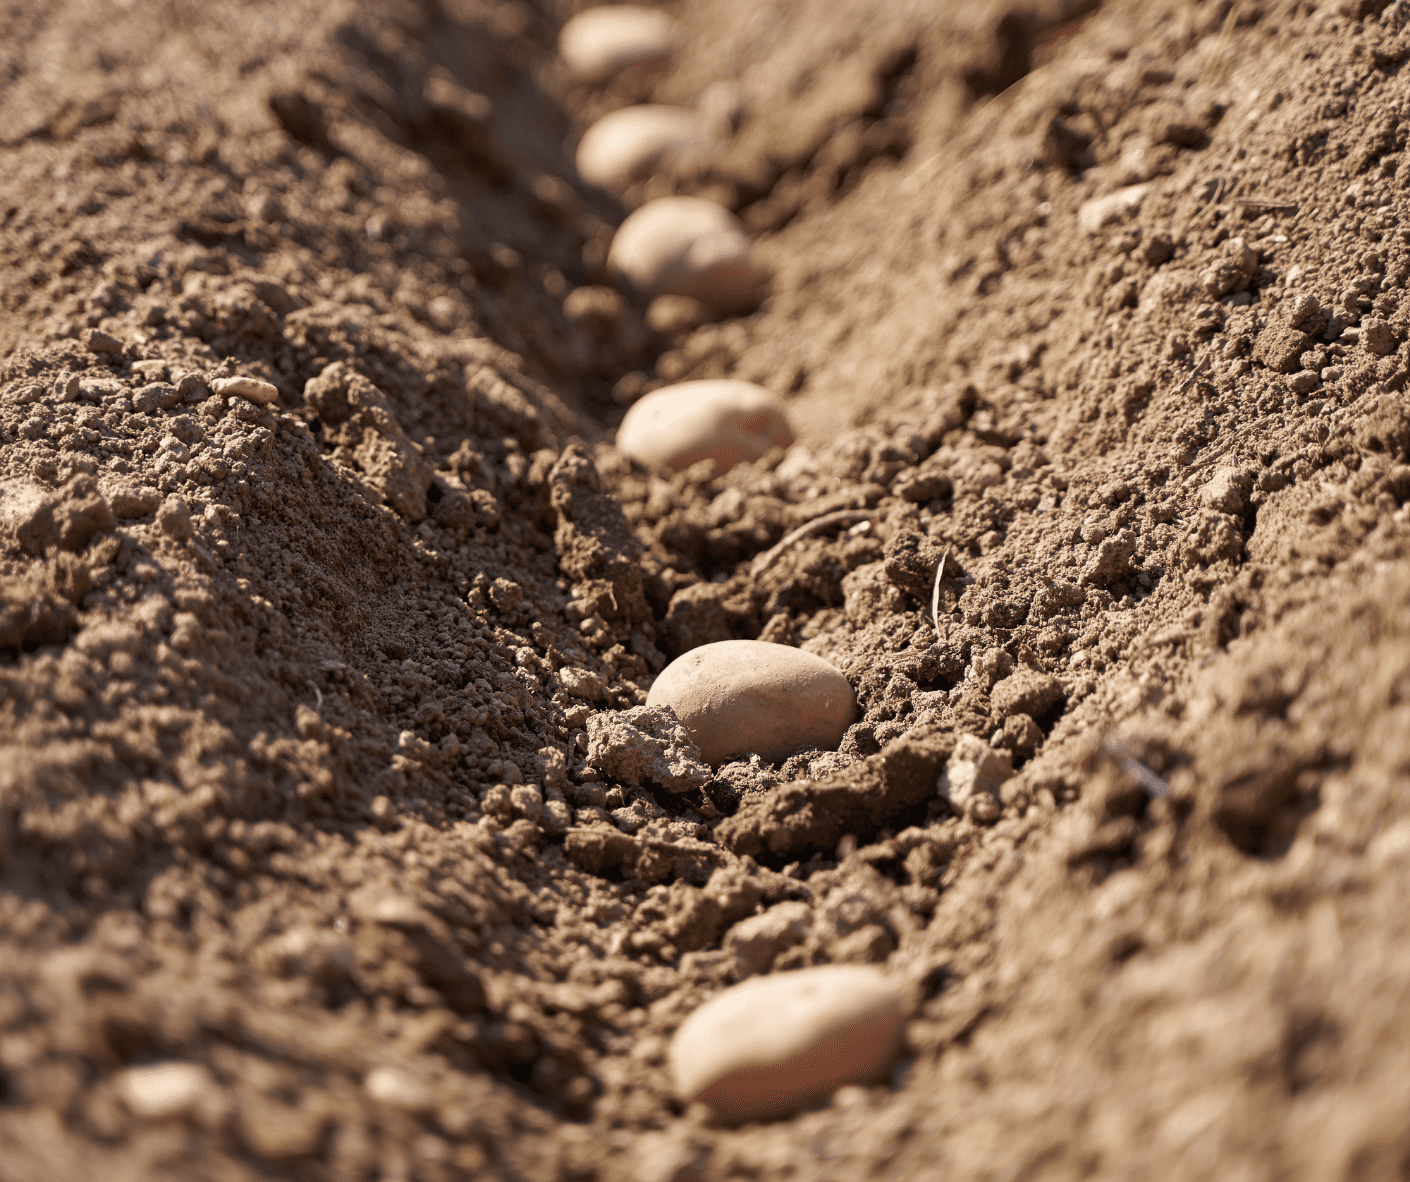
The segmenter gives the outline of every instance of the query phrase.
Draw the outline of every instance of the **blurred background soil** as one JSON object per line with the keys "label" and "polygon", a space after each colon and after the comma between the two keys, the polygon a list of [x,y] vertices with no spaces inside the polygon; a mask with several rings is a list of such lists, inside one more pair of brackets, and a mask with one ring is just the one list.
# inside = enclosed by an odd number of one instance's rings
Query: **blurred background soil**
{"label": "blurred background soil", "polygon": [[[666,5],[688,34],[669,69],[587,89],[565,76],[553,45],[574,3],[466,0],[193,4],[185,0],[59,0],[0,6],[0,1178],[380,1180],[1018,1178],[1382,1179],[1410,1173],[1410,804],[1410,470],[1406,5],[1378,0],[975,0],[966,4],[701,0]],[[663,1062],[669,1036],[710,992],[753,972],[872,962],[913,982],[920,998],[894,1078],[785,1121],[716,1128],[672,1098]],[[837,751],[731,764],[686,797],[616,782],[586,758],[589,715],[639,704],[666,660],[731,636],[798,645],[834,661],[855,686],[862,714]],[[705,194],[738,210],[772,276],[758,313],[658,332],[603,269],[613,229],[636,202],[670,192]],[[669,480],[632,465],[610,443],[626,404],[668,381],[730,375],[786,398],[799,443],[720,477],[698,467]],[[599,114],[637,100],[694,105],[707,95],[738,115],[732,139],[612,200],[575,178],[575,138]],[[935,793],[941,769],[964,734],[1009,748],[1016,773],[986,807],[954,807]],[[216,377],[271,381],[274,405],[210,393]],[[175,1090],[142,1089],[143,1067],[177,1063]],[[792,528],[820,526],[767,563],[756,561]]]}

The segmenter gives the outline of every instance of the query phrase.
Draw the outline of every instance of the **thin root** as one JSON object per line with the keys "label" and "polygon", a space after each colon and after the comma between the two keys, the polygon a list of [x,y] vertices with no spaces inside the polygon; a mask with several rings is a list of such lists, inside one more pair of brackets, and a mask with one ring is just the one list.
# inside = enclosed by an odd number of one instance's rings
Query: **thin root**
{"label": "thin root", "polygon": [[1166,780],[1161,777],[1140,761],[1125,753],[1123,745],[1104,737],[1101,744],[1102,751],[1115,761],[1153,797],[1166,797],[1169,792],[1169,786]]}
{"label": "thin root", "polygon": [[875,512],[868,510],[842,510],[824,515],[804,524],[788,534],[777,544],[756,558],[751,567],[751,577],[757,577],[765,571],[794,543],[800,539],[835,525],[853,524],[874,518]]}
{"label": "thin root", "polygon": [[947,548],[938,565],[932,591],[931,608],[931,619],[937,635],[937,640],[943,639],[947,640],[949,628],[947,622],[944,638],[940,637],[940,625],[938,615],[940,592],[940,586],[943,579],[946,563],[950,554],[950,548]]}
{"label": "thin root", "polygon": [[1194,370],[1181,386],[1176,389],[1176,395],[1181,394],[1190,387],[1205,369],[1208,361],[1208,356],[1202,358]]}

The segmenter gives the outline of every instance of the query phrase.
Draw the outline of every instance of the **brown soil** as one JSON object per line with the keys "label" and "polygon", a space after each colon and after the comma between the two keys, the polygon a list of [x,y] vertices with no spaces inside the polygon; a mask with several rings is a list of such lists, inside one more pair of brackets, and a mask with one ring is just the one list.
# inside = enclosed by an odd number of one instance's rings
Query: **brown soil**
{"label": "brown soil", "polygon": [[[1017,1178],[1383,1179],[1410,1174],[1410,938],[1403,901],[1410,886],[1410,350],[1406,4],[1377,0],[1037,0],[1032,5],[703,0],[671,6],[692,37],[670,72],[588,91],[562,77],[552,43],[572,5],[498,0],[369,0],[361,4],[59,1],[0,13],[0,683],[0,1178],[401,1180]],[[741,972],[832,962],[883,962],[921,995],[894,1078],[784,1121],[716,1128],[669,1095],[663,1052],[686,1013]],[[575,181],[573,136],[602,111],[638,99],[691,103],[717,81],[737,82],[743,115],[732,144],[629,193],[702,192],[738,208],[774,278],[756,315],[663,336],[603,288],[606,245],[626,209]],[[847,673],[864,712],[838,751],[728,766],[684,795],[616,783],[588,761],[588,716],[640,704],[666,659],[729,636],[801,645]],[[609,443],[623,405],[656,383],[729,373],[788,397],[800,444],[721,478],[694,469],[668,482],[631,466]],[[1019,766],[996,807],[953,811],[935,787],[958,735],[998,733]],[[200,1102],[155,1118],[123,1096],[126,1069],[172,1059],[206,1069]],[[728,940],[731,924],[788,903],[776,946]],[[1145,182],[1144,201],[1097,226],[1084,202]],[[274,382],[274,406],[209,393],[232,374]],[[766,563],[759,558],[793,528],[844,510]],[[942,556],[939,622],[928,607]]]}

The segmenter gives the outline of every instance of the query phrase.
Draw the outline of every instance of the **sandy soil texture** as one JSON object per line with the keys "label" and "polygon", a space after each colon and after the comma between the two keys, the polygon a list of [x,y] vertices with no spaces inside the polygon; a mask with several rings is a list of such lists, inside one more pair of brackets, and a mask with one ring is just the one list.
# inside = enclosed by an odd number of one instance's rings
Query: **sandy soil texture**
{"label": "sandy soil texture", "polygon": [[[566,76],[553,47],[577,0],[11,1],[0,21],[0,1179],[687,1182],[890,1179],[1391,1179],[1410,1172],[1410,402],[1409,6],[1402,0],[900,0],[674,0],[686,37],[669,67],[587,87]],[[726,1127],[677,1101],[666,1066],[669,1038],[706,998],[751,975],[825,964],[876,964],[916,1001],[892,1078],[784,1119]],[[624,759],[655,676],[680,653],[725,639],[764,639],[825,657],[848,677],[859,708],[838,749],[693,772],[667,735],[653,758]],[[654,316],[605,269],[613,229],[643,200],[704,195],[737,211],[770,278],[758,311],[712,324]],[[649,473],[612,446],[628,405],[666,383],[723,376],[757,382],[785,400],[798,442],[730,472]],[[735,130],[613,198],[576,177],[573,150],[594,118],[632,102],[702,102]],[[232,377],[271,385],[268,404],[226,386]]]}

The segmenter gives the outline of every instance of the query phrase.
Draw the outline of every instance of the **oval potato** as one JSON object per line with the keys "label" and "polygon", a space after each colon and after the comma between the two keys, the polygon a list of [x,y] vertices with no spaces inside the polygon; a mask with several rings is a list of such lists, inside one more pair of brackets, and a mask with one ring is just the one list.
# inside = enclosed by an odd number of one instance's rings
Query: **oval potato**
{"label": "oval potato", "polygon": [[660,65],[670,58],[681,38],[677,21],[662,12],[631,5],[605,5],[580,12],[564,24],[558,42],[560,58],[575,77],[589,83],[603,83],[630,67]]}
{"label": "oval potato", "polygon": [[706,147],[712,140],[708,121],[696,111],[651,103],[623,108],[603,116],[584,133],[577,148],[576,162],[579,175],[589,183],[603,189],[620,188],[634,180],[644,177],[669,157]]}
{"label": "oval potato", "polygon": [[884,1076],[896,1057],[909,1008],[905,991],[875,968],[860,966],[826,966],[753,978],[717,994],[688,1017],[673,1038],[667,1057],[674,1087],[681,1101],[705,1103],[718,1119],[735,1122],[785,1115],[825,1097],[843,1084],[868,1083]]}
{"label": "oval potato", "polygon": [[718,766],[731,757],[755,754],[775,765],[798,751],[810,748],[835,749],[857,714],[854,691],[841,672],[822,658],[795,648],[756,640],[730,640],[699,646],[671,662],[654,682],[647,699],[648,706],[671,706],[711,766]]}
{"label": "oval potato", "polygon": [[703,198],[674,196],[649,201],[625,218],[614,237],[608,255],[608,268],[649,296],[678,295],[694,298],[720,315],[744,310],[757,301],[759,277],[751,258],[751,245],[738,218],[721,205]]}
{"label": "oval potato", "polygon": [[736,464],[756,460],[775,447],[788,447],[794,441],[782,403],[769,391],[748,381],[728,379],[683,382],[646,394],[630,408],[618,430],[616,444],[623,453],[644,464],[679,471],[705,459],[715,460],[717,473],[723,473]]}

